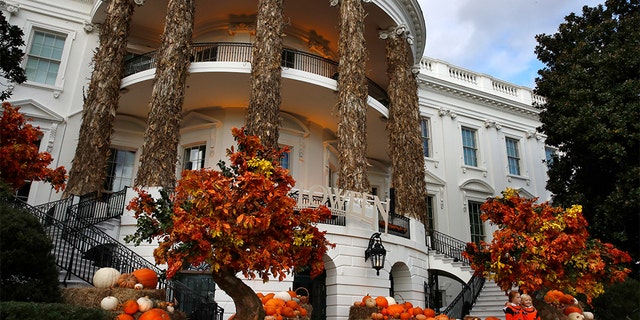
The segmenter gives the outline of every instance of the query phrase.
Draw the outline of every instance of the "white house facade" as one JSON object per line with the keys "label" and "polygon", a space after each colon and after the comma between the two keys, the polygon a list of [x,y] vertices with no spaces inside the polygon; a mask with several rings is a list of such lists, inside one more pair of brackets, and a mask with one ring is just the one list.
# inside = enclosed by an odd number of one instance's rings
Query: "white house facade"
{"label": "white house facade", "polygon": [[[250,282],[257,292],[274,292],[301,287],[313,292],[315,319],[348,319],[349,308],[364,295],[395,296],[419,306],[445,309],[472,277],[472,271],[459,259],[460,243],[490,239],[495,227],[479,219],[481,202],[507,188],[517,189],[523,195],[549,201],[551,195],[545,190],[548,150],[544,136],[535,131],[540,124],[534,104],[544,102],[529,89],[423,56],[426,34],[423,10],[416,0],[365,0],[365,35],[368,54],[367,73],[369,84],[367,123],[370,193],[362,194],[336,189],[338,161],[336,102],[339,26],[338,1],[311,0],[285,2],[286,25],[282,66],[282,98],[279,143],[290,148],[286,164],[296,181],[300,206],[331,200],[344,205],[331,208],[337,220],[317,225],[336,246],[325,255],[326,273],[313,280],[303,274],[293,275],[284,281]],[[29,80],[22,84],[11,84],[12,96],[8,99],[44,131],[39,148],[53,155],[53,165],[70,168],[77,146],[83,111],[83,101],[92,73],[92,59],[99,42],[99,31],[108,2],[99,0],[0,0],[0,9],[9,22],[24,30],[25,56],[23,63]],[[234,142],[230,129],[243,126],[248,103],[252,42],[255,38],[256,0],[215,1],[197,0],[193,40],[193,59],[189,68],[180,131],[176,177],[182,169],[214,168]],[[380,32],[401,30],[409,41],[414,67],[417,75],[430,229],[415,219],[405,218],[390,206],[392,170],[385,127],[389,114],[386,91],[390,84],[386,74],[385,43]],[[131,186],[137,173],[155,74],[153,54],[160,46],[167,1],[136,1],[127,48],[128,52],[111,143],[111,153],[105,190],[116,192]],[[124,236],[134,233],[136,221],[127,210],[105,229],[109,235],[153,263],[153,245],[133,246],[124,242]],[[32,206],[58,200],[61,196],[44,183],[32,183],[19,194]],[[363,256],[373,233],[379,232],[386,251],[385,265],[378,273]],[[224,311],[225,320],[236,311],[234,304],[224,292],[217,290],[213,298]],[[432,243],[443,238],[456,240],[445,254]],[[185,272],[184,278],[196,279],[207,271]],[[126,200],[136,195],[129,187]],[[502,316],[498,308],[494,316]]]}

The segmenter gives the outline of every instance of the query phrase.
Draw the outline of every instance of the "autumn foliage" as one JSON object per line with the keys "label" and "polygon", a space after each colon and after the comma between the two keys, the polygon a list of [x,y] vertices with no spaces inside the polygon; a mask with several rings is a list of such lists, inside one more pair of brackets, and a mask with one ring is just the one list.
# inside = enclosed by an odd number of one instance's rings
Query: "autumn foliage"
{"label": "autumn foliage", "polygon": [[476,274],[495,281],[505,291],[518,286],[521,291],[530,293],[540,290],[558,290],[572,294],[584,294],[588,302],[604,292],[604,283],[622,282],[630,271],[624,264],[631,262],[629,253],[616,249],[613,245],[589,238],[586,221],[582,214],[581,206],[575,205],[566,209],[551,206],[547,203],[536,204],[536,199],[521,198],[514,189],[506,189],[501,196],[488,199],[481,207],[483,221],[489,220],[500,228],[494,232],[491,244],[483,243],[479,247],[473,243],[469,243],[464,254],[469,259]]}
{"label": "autumn foliage", "polygon": [[159,239],[159,246],[154,252],[156,263],[168,263],[167,277],[171,277],[188,265],[209,264],[214,273],[223,267],[232,269],[248,278],[261,278],[266,282],[271,276],[283,280],[295,266],[310,266],[312,276],[320,274],[324,269],[322,257],[333,244],[326,240],[325,233],[318,230],[316,226],[317,222],[330,217],[331,213],[326,207],[294,211],[296,201],[288,195],[295,181],[278,163],[285,150],[273,150],[265,148],[256,136],[246,136],[242,129],[234,129],[233,134],[237,142],[237,152],[233,148],[226,150],[231,163],[228,167],[222,160],[218,165],[220,170],[205,169],[183,172],[174,193],[170,195],[162,191],[163,199],[154,200],[146,191],[138,190],[139,195],[130,202],[128,208],[134,211],[138,221],[138,231],[126,240],[138,242],[155,238]]}
{"label": "autumn foliage", "polygon": [[66,177],[66,171],[63,166],[55,169],[48,168],[48,166],[53,160],[51,156],[48,152],[39,152],[37,142],[42,134],[39,128],[35,127],[28,123],[23,114],[19,112],[19,107],[14,107],[8,102],[2,102],[3,113],[0,122],[0,178],[12,188],[16,190],[23,186],[27,181],[44,181],[52,184],[56,191],[64,189]]}

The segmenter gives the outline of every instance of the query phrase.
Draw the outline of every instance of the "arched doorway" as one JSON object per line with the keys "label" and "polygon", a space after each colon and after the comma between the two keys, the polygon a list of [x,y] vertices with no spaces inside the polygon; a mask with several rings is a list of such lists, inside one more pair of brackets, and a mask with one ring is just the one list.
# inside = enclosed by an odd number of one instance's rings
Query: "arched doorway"
{"label": "arched doorway", "polygon": [[326,271],[314,278],[310,278],[310,269],[306,267],[294,273],[293,290],[297,292],[300,295],[308,294],[309,303],[312,309],[310,320],[326,320],[326,307],[327,306],[326,299]]}

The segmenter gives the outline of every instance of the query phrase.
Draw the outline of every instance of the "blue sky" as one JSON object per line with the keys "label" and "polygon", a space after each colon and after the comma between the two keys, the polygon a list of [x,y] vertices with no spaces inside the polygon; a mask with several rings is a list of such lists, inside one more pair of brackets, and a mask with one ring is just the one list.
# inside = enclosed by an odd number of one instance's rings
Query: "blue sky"
{"label": "blue sky", "polygon": [[427,30],[425,56],[445,61],[457,66],[479,73],[483,73],[514,84],[533,88],[535,84],[534,80],[542,64],[537,60],[534,50],[536,45],[535,34],[554,34],[566,16],[572,12],[581,15],[583,5],[594,6],[604,3],[604,0],[479,0],[418,0],[424,14]]}

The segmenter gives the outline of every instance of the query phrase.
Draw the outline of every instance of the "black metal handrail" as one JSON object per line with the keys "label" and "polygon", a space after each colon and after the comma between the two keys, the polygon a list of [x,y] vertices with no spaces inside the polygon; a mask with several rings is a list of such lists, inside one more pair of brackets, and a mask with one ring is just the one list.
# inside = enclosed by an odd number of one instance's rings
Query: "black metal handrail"
{"label": "black metal handrail", "polygon": [[[86,225],[95,224],[114,218],[121,216],[124,210],[126,198],[126,193],[127,187],[117,192],[108,192],[99,194],[95,191],[78,197],[79,201],[74,204],[74,197],[70,197],[51,202],[46,203],[34,206],[38,209],[45,212],[50,216],[62,221],[72,222],[76,228],[81,228]],[[78,217],[82,218],[82,220],[75,219]]]}
{"label": "black metal handrail", "polygon": [[148,268],[160,275],[158,282],[158,289],[165,289],[167,301],[172,301],[176,296],[176,289],[180,294],[182,298],[200,302],[198,312],[208,316],[194,319],[211,319],[222,320],[224,310],[214,301],[208,301],[196,293],[187,286],[175,280],[167,280],[164,276],[164,270],[160,269],[150,262],[82,218],[78,217],[71,218],[67,215],[67,221],[77,221],[83,228],[78,228],[54,217],[55,210],[42,210],[48,208],[56,208],[55,204],[59,205],[67,203],[71,200],[63,199],[46,205],[32,206],[18,199],[13,198],[9,203],[13,206],[28,211],[47,227],[49,235],[54,246],[53,254],[57,265],[68,272],[63,282],[64,286],[71,274],[88,283],[92,282],[93,276],[98,269],[104,267],[112,267],[123,273],[128,273],[141,268]]}
{"label": "black metal handrail", "polygon": [[463,287],[461,291],[455,299],[442,312],[451,318],[462,319],[471,311],[472,307],[483,288],[485,281],[484,277],[479,277],[474,275]]}
{"label": "black metal handrail", "polygon": [[[191,62],[235,62],[252,63],[253,44],[249,43],[226,42],[203,42],[191,44]],[[338,62],[305,52],[297,50],[285,48],[282,54],[281,67],[300,70],[336,80],[338,76]],[[155,68],[156,62],[157,50],[135,56],[125,61],[124,66],[124,75],[125,77],[136,73]],[[388,105],[388,96],[384,89],[367,77],[369,95],[386,106]]]}
{"label": "black metal handrail", "polygon": [[447,257],[454,259],[454,261],[463,263],[463,265],[470,265],[469,260],[462,255],[466,247],[466,242],[452,237],[436,230],[430,229],[426,235],[426,242],[430,250],[434,250],[438,253],[444,254]]}

